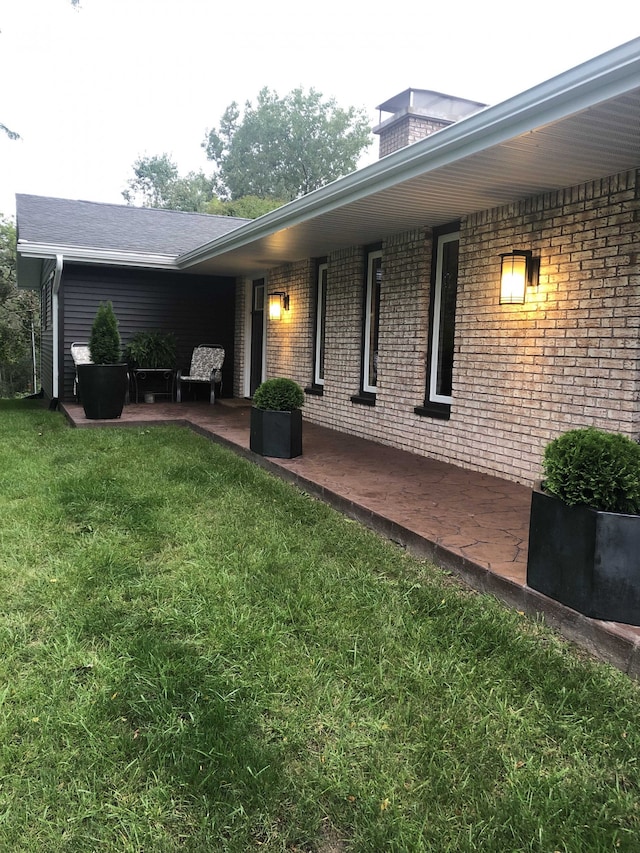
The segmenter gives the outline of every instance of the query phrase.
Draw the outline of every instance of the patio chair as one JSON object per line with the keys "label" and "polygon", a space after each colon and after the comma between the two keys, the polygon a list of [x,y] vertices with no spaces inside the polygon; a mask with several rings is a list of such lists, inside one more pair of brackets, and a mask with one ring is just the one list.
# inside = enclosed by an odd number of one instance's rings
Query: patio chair
{"label": "patio chair", "polygon": [[226,352],[222,346],[216,344],[212,345],[198,345],[193,349],[189,374],[184,377],[179,369],[176,376],[176,402],[182,402],[182,383],[205,384],[210,384],[210,403],[215,404],[215,386],[218,385],[220,395],[222,391],[222,369]]}
{"label": "patio chair", "polygon": [[89,345],[89,342],[73,342],[70,348],[75,370],[73,385],[73,394],[77,402],[80,402],[78,391],[78,373],[77,368],[79,364],[91,364],[92,362]]}

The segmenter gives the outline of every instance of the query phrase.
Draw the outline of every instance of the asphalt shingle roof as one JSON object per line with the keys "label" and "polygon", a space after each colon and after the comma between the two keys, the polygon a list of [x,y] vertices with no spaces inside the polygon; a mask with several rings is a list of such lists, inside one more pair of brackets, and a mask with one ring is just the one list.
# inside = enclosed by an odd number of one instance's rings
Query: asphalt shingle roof
{"label": "asphalt shingle roof", "polygon": [[249,220],[239,218],[148,208],[18,194],[17,199],[18,240],[50,245],[169,255],[177,257],[235,229]]}

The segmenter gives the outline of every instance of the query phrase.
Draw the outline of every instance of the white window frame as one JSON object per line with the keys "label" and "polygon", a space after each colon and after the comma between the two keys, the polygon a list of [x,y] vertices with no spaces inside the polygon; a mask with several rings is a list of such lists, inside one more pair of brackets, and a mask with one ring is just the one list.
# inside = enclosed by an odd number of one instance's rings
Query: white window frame
{"label": "white window frame", "polygon": [[321,387],[324,386],[324,371],[320,375],[321,363],[321,359],[326,331],[326,291],[328,272],[328,263],[322,263],[318,265],[316,296],[317,301],[316,306],[315,348],[314,353],[314,384]]}
{"label": "white window frame", "polygon": [[431,333],[430,354],[429,401],[450,405],[453,400],[452,395],[444,395],[436,393],[438,374],[440,365],[439,354],[442,295],[442,273],[444,249],[444,245],[450,242],[459,241],[460,237],[460,231],[438,235],[437,244],[436,267],[433,300],[433,320]]}
{"label": "white window frame", "polygon": [[363,392],[377,394],[377,384],[373,385],[369,383],[369,367],[371,352],[371,318],[372,312],[375,307],[372,304],[374,293],[374,285],[373,275],[374,261],[382,258],[382,250],[368,252],[367,265],[367,278],[365,308],[364,341],[363,352],[362,383]]}

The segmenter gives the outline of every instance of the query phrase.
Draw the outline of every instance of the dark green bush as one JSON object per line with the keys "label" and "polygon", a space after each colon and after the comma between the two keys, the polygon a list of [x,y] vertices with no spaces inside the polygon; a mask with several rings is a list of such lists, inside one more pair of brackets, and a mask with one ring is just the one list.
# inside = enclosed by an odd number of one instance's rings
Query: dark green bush
{"label": "dark green bush", "polygon": [[253,396],[253,405],[257,408],[265,410],[282,411],[291,411],[301,408],[305,400],[304,393],[299,385],[294,381],[288,378],[273,378],[262,383],[255,392]]}
{"label": "dark green bush", "polygon": [[176,342],[173,333],[164,333],[158,330],[138,332],[125,347],[125,359],[132,368],[147,368],[151,369],[166,368],[173,368],[176,362]]}
{"label": "dark green bush", "polygon": [[607,432],[591,427],[568,431],[549,443],[544,451],[543,466],[545,477],[544,489],[569,505],[583,505],[602,511],[636,514],[640,513],[640,445],[621,434]]}
{"label": "dark green bush", "polygon": [[89,340],[89,345],[93,364],[115,364],[120,363],[122,359],[120,334],[118,328],[118,323],[111,302],[100,303],[94,319]]}

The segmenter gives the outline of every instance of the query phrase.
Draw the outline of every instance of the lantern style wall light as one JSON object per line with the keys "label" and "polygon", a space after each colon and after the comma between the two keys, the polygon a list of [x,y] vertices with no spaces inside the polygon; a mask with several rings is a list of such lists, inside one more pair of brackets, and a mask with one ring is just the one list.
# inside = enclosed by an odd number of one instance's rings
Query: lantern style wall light
{"label": "lantern style wall light", "polygon": [[289,311],[289,294],[283,291],[277,291],[269,294],[269,320],[280,320],[282,317],[282,311]]}
{"label": "lantern style wall light", "polygon": [[501,254],[501,267],[500,304],[525,304],[526,287],[536,287],[538,283],[539,267],[539,258],[534,258],[530,250],[513,250],[512,252]]}

